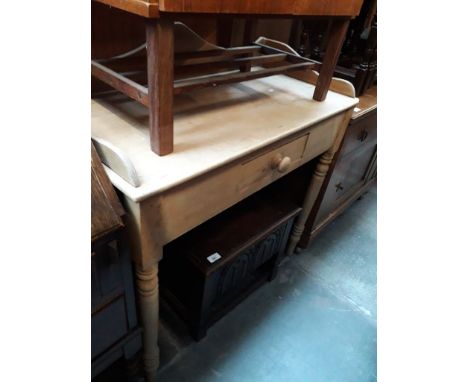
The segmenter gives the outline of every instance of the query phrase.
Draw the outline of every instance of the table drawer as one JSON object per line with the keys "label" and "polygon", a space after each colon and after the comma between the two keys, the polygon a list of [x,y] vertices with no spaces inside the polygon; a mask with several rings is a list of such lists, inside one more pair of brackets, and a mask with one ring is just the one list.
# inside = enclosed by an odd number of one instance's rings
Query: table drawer
{"label": "table drawer", "polygon": [[371,111],[369,114],[351,121],[344,140],[343,147],[340,155],[344,156],[350,152],[364,146],[374,146],[377,140],[377,115],[376,111]]}
{"label": "table drawer", "polygon": [[249,195],[251,190],[255,191],[263,186],[272,182],[281,176],[288,173],[293,168],[297,167],[303,157],[306,145],[310,134],[305,134],[291,142],[257,157],[255,157],[245,162],[240,165],[241,177],[238,183],[238,192],[245,195]]}
{"label": "table drawer", "polygon": [[164,226],[158,234],[163,243],[167,243],[250,195],[259,190],[324,152],[332,146],[337,131],[345,115],[341,114],[321,122],[306,130],[300,136],[268,150],[262,150],[244,160],[217,170],[178,187],[172,189],[161,195],[156,196],[159,212],[158,220],[164,222]]}

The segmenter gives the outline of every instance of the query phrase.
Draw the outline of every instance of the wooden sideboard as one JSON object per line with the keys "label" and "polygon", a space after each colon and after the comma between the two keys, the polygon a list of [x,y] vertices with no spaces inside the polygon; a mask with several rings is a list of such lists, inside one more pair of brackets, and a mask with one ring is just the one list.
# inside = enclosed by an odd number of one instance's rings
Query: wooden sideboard
{"label": "wooden sideboard", "polygon": [[315,236],[357,199],[364,194],[375,181],[377,176],[377,87],[371,87],[360,98],[359,104],[355,108],[340,149],[336,153],[317,199],[316,204],[311,211],[306,223],[304,232],[298,245],[299,249],[306,248]]}
{"label": "wooden sideboard", "polygon": [[121,94],[112,95],[92,101],[92,134],[111,181],[122,193],[128,217],[141,321],[143,328],[143,358],[147,381],[155,380],[159,362],[158,333],[159,299],[158,264],[165,252],[163,247],[177,238],[295,170],[313,160],[318,161],[313,174],[305,183],[305,196],[301,202],[301,212],[293,225],[286,251],[288,255],[294,251],[333,157],[341,142],[353,110],[358,101],[354,96],[354,89],[349,82],[339,79],[332,79],[327,98],[323,102],[311,101],[318,75],[311,72],[307,82],[281,75],[210,89],[200,89],[174,97],[174,132],[175,150],[171,155],[157,156],[150,149],[150,130],[148,126],[148,109]]}

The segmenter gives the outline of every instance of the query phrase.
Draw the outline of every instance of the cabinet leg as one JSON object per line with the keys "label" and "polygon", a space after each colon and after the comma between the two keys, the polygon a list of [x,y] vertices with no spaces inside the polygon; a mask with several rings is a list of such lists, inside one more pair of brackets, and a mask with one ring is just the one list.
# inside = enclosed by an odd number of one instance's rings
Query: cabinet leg
{"label": "cabinet leg", "polygon": [[159,312],[159,299],[158,276],[158,264],[157,263],[147,268],[136,267],[136,281],[142,327],[143,327],[143,365],[147,382],[152,382],[156,380],[156,374],[159,364],[158,330]]}
{"label": "cabinet leg", "polygon": [[151,147],[153,151],[162,156],[173,152],[173,78],[174,56],[174,44],[173,21],[161,18],[148,20],[146,26],[147,56],[148,85],[149,107],[149,122]]}
{"label": "cabinet leg", "polygon": [[305,224],[308,217],[316,200],[333,157],[334,151],[332,149],[322,154],[322,155],[315,169],[314,174],[308,188],[304,203],[303,208],[294,225],[292,231],[287,248],[286,254],[289,256],[292,255],[304,230]]}

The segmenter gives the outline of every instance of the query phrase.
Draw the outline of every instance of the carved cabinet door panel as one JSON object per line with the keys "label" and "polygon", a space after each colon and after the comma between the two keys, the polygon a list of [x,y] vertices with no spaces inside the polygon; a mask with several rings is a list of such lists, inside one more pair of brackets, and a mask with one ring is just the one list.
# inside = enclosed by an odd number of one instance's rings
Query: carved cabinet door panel
{"label": "carved cabinet door panel", "polygon": [[362,149],[356,150],[340,158],[337,163],[323,199],[321,206],[314,224],[315,227],[321,222],[342,203],[346,201],[366,180],[366,173],[376,149],[376,145],[362,147]]}

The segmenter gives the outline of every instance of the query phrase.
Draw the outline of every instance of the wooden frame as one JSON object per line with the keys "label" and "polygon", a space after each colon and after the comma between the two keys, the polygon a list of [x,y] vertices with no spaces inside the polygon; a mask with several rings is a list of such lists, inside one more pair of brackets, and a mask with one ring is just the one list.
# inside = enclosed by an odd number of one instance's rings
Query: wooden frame
{"label": "wooden frame", "polygon": [[[154,152],[161,156],[169,154],[174,151],[173,134],[173,118],[172,111],[173,95],[203,87],[210,87],[250,80],[267,76],[313,69],[321,73],[313,96],[314,100],[321,101],[325,99],[336,63],[346,32],[351,17],[359,12],[361,2],[344,1],[337,5],[334,1],[319,6],[314,2],[306,6],[300,2],[293,6],[286,6],[286,2],[269,9],[272,5],[264,5],[265,9],[246,4],[237,4],[233,12],[232,6],[224,5],[222,9],[208,9],[209,4],[192,1],[188,12],[178,1],[154,2],[150,1],[110,0],[95,0],[98,2],[113,6],[131,13],[146,17],[146,47],[132,55],[91,62],[92,75],[147,107],[149,112],[151,147]],[[194,13],[200,7],[200,12],[224,14],[254,13],[258,16],[272,15],[281,16],[334,16],[331,40],[326,53],[323,65],[318,62],[290,54],[279,49],[274,53],[268,53],[268,47],[256,45],[234,48],[223,48],[206,42],[184,25],[173,21],[179,13]],[[177,50],[177,34],[181,34],[189,40],[197,42],[192,50]],[[252,71],[252,65],[260,66],[280,62],[284,65]],[[194,73],[201,69],[203,76],[176,78],[180,73]],[[159,8],[171,13],[166,13],[164,18],[159,12]],[[220,69],[230,70],[219,74]],[[125,71],[118,71],[119,67]]]}
{"label": "wooden frame", "polygon": [[[268,76],[303,70],[320,70],[322,65],[315,61],[301,57],[271,46],[258,42],[253,45],[241,47],[224,48],[208,43],[183,24],[164,19],[159,20],[149,19],[146,25],[146,44],[129,53],[108,59],[91,61],[91,71],[92,75],[117,90],[149,108],[149,120],[151,144],[152,150],[159,155],[167,155],[173,151],[173,95],[205,87],[210,87],[251,80]],[[189,50],[185,47],[174,49],[174,36],[179,34],[193,40],[194,50]],[[272,68],[251,69],[253,65],[259,66],[273,63],[278,64]],[[318,87],[322,99],[327,89]],[[201,46],[203,50],[195,50]],[[324,85],[328,88],[329,82]]]}

